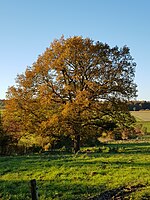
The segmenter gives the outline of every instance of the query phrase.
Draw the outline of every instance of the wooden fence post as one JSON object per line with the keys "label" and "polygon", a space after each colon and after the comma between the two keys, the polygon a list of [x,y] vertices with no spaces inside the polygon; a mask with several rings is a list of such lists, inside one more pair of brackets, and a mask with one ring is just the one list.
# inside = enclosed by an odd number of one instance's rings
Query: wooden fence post
{"label": "wooden fence post", "polygon": [[38,189],[36,184],[36,180],[34,179],[30,181],[31,185],[31,192],[32,200],[38,200]]}

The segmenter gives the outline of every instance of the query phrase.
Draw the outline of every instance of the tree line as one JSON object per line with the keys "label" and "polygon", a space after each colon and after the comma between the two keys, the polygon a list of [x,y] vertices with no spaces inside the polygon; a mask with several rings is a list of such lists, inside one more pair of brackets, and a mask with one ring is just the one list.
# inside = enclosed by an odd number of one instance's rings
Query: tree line
{"label": "tree line", "polygon": [[146,110],[150,110],[150,101],[130,101],[128,102],[129,108],[129,110],[132,111]]}
{"label": "tree line", "polygon": [[7,142],[17,146],[29,148],[34,146],[49,149],[64,144],[65,148],[72,148],[76,154],[80,149],[80,146],[92,141],[94,144],[103,133],[111,135],[115,138],[120,137],[124,134],[128,135],[132,135],[135,131],[133,127],[134,119],[131,115],[128,108],[128,100],[136,97],[137,87],[134,81],[136,63],[130,54],[130,50],[126,45],[121,48],[116,46],[112,47],[99,41],[95,42],[91,39],[78,36],[71,37],[66,39],[62,37],[53,41],[43,54],[39,56],[37,60],[31,67],[27,67],[26,71],[22,74],[18,75],[16,79],[16,85],[9,88],[7,92],[7,100],[5,103],[5,108],[2,113],[1,126],[1,136],[3,135],[5,139],[9,138]]}

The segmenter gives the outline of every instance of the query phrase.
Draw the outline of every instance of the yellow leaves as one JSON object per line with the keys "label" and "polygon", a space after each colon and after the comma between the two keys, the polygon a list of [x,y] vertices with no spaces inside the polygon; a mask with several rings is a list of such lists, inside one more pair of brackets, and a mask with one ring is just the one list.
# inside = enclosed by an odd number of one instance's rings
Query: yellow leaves
{"label": "yellow leaves", "polygon": [[90,102],[89,101],[89,97],[88,99],[89,95],[89,92],[85,90],[81,91],[78,91],[76,97],[75,101],[76,105],[80,106],[81,107],[88,107],[88,106]]}
{"label": "yellow leaves", "polygon": [[53,114],[53,115],[49,117],[48,121],[46,122],[48,126],[54,126],[58,123],[59,119],[59,115],[57,114]]}
{"label": "yellow leaves", "polygon": [[82,118],[83,117],[82,114],[85,113],[86,113],[86,111],[89,107],[89,102],[90,104],[88,97],[88,92],[86,91],[78,91],[76,97],[73,101],[74,102],[67,102],[63,107],[63,109],[62,114],[64,118],[76,119],[80,117]]}
{"label": "yellow leaves", "polygon": [[42,121],[40,125],[40,128],[43,130],[47,128],[47,121]]}
{"label": "yellow leaves", "polygon": [[73,112],[73,108],[74,108],[72,104],[68,102],[64,105],[64,107],[62,111],[62,115],[63,117],[67,117],[71,115]]}

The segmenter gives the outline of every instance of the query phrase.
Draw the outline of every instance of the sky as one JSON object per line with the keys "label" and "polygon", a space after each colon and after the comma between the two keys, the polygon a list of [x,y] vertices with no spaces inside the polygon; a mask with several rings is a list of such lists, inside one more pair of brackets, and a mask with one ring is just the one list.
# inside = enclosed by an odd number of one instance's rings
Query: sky
{"label": "sky", "polygon": [[27,67],[32,65],[37,60],[38,56],[42,54],[54,39],[59,39],[63,34],[65,38],[76,36],[83,36],[83,38],[88,37],[93,40],[109,44],[111,47],[116,46],[120,47],[127,45],[130,49],[131,54],[137,64],[135,75],[135,82],[138,87],[138,96],[135,100],[143,100],[150,101],[150,0],[0,0],[0,99],[4,99],[9,86],[15,85],[15,81],[18,74],[24,73]]}

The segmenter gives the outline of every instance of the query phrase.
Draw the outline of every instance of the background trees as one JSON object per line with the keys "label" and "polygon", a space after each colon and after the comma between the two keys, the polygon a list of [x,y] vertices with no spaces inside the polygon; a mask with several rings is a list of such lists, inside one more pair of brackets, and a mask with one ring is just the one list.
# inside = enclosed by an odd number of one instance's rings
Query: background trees
{"label": "background trees", "polygon": [[150,101],[130,101],[129,103],[128,101],[129,109],[130,111],[134,111],[145,110],[150,110]]}
{"label": "background trees", "polygon": [[80,148],[80,141],[93,135],[101,134],[106,120],[111,121],[115,121],[117,127],[119,120],[117,113],[127,111],[127,106],[126,101],[136,96],[136,84],[134,83],[135,63],[130,54],[129,48],[125,46],[119,49],[117,46],[112,48],[108,45],[100,42],[95,42],[88,38],[76,37],[66,39],[62,37],[58,40],[54,40],[51,44],[32,66],[27,68],[24,74],[18,75],[15,86],[9,88],[7,97],[10,103],[6,103],[6,110],[4,119],[5,125],[9,131],[11,122],[16,127],[15,134],[18,133],[18,141],[21,141],[26,138],[33,136],[39,139],[42,146],[43,146],[47,143],[52,143],[53,139],[58,137],[63,134],[70,137],[74,142],[74,151],[77,152]]}

